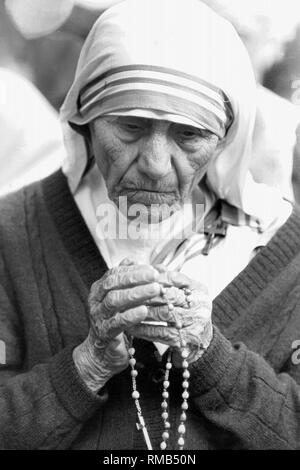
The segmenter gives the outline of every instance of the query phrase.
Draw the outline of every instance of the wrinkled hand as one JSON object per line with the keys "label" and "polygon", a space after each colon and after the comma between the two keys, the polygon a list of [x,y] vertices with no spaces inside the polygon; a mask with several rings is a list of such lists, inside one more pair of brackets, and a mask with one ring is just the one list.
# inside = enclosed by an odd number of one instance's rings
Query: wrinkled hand
{"label": "wrinkled hand", "polygon": [[[206,288],[200,283],[191,279],[176,271],[168,271],[162,266],[137,265],[128,260],[124,260],[119,266],[110,270],[98,281],[92,286],[89,298],[91,328],[87,339],[74,350],[73,358],[80,375],[89,388],[96,393],[114,375],[125,369],[128,365],[128,346],[125,332],[142,339],[164,343],[173,348],[173,363],[180,368],[182,362],[180,351],[183,345],[188,352],[188,362],[192,363],[198,359],[209,345],[212,338],[212,329],[211,314],[212,306]],[[165,322],[165,326],[160,326],[141,323],[146,321]],[[168,304],[172,304],[174,308],[170,309]]]}
{"label": "wrinkled hand", "polygon": [[[137,324],[127,329],[132,335],[150,341],[157,341],[173,347],[173,361],[176,366],[180,367],[182,362],[180,351],[183,341],[189,355],[187,359],[189,363],[194,362],[199,359],[211,342],[213,331],[211,318],[212,304],[205,286],[198,282],[176,271],[171,272],[160,266],[154,266],[161,273],[158,280],[164,287],[165,294],[156,298],[152,298],[147,302],[148,308],[148,314],[145,321],[150,320],[163,322],[167,322],[169,326],[153,326],[146,324]],[[171,311],[166,303],[166,298],[168,302],[173,304],[174,308]],[[188,295],[185,294],[186,290],[190,291]]]}
{"label": "wrinkled hand", "polygon": [[114,375],[125,369],[128,365],[127,339],[123,332],[132,328],[147,318],[148,312],[145,303],[158,296],[161,288],[157,281],[159,272],[151,266],[133,264],[128,260],[124,260],[118,267],[111,269],[98,281],[94,283],[91,289],[89,298],[90,316],[90,330],[87,339],[73,351],[73,359],[81,377],[91,390],[97,392]]}

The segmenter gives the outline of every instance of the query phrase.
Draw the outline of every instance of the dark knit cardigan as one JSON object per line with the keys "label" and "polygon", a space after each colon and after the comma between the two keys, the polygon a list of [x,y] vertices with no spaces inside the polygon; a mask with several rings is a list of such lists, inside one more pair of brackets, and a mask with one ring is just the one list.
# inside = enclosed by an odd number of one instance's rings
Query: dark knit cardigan
{"label": "dark knit cardigan", "polygon": [[[62,173],[58,172],[48,178],[1,200],[0,205],[0,340],[6,344],[6,364],[0,365],[0,447],[7,449],[120,449],[146,448],[140,433],[135,427],[136,415],[131,390],[128,370],[114,377],[99,395],[89,391],[78,375],[72,359],[72,349],[85,339],[89,329],[87,297],[91,284],[102,276],[107,268],[74,202]],[[214,301],[213,309],[214,335],[212,343],[201,359],[191,366],[191,395],[187,426],[186,449],[300,449],[300,367],[295,360],[294,342],[300,339],[300,212],[295,208],[293,214],[272,239]],[[152,343],[136,340],[139,375],[138,384],[143,409],[154,448],[158,448],[162,431],[161,408],[161,381],[163,364],[156,359]],[[172,369],[170,394],[171,448],[176,448],[177,432],[181,399],[181,373]]]}

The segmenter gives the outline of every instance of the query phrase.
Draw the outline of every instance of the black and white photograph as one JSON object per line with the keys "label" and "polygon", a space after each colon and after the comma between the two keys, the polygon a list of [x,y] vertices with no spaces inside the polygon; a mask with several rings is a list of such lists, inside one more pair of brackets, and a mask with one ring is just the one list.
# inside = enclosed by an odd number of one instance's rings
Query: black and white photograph
{"label": "black and white photograph", "polygon": [[[41,455],[36,451],[97,451],[83,455],[83,465],[137,467],[142,465],[204,465],[200,451],[300,451],[300,0],[0,0],[0,451],[34,451],[23,455]],[[76,463],[77,452],[68,463]]]}

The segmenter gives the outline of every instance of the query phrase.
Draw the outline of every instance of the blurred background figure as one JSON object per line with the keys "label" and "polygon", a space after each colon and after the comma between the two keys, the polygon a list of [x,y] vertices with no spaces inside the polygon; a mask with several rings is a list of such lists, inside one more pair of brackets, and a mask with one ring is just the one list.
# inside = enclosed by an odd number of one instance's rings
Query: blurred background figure
{"label": "blurred background figure", "polygon": [[[1,129],[0,150],[0,162],[1,166],[0,179],[0,195],[14,190],[50,174],[59,167],[64,156],[64,149],[62,135],[57,113],[46,99],[33,83],[35,79],[34,68],[32,64],[31,50],[28,43],[9,16],[5,6],[13,7],[17,2],[9,2],[5,3],[1,0],[0,7],[0,122]],[[39,24],[39,20],[36,16],[36,24]]]}
{"label": "blurred background figure", "polygon": [[[8,156],[6,147],[0,143],[0,161],[6,160],[1,172],[0,193],[16,186],[10,184],[14,174],[18,174],[18,186],[30,182],[31,178],[38,179],[53,171],[63,158],[63,149],[57,111],[62,103],[73,78],[78,57],[84,40],[96,19],[105,9],[121,0],[0,0],[0,67],[11,70],[32,82],[31,90],[28,95],[33,93],[33,86],[36,86],[35,101],[39,100],[44,111],[40,113],[39,125],[48,128],[48,132],[32,131],[36,124],[30,125],[30,115],[27,102],[27,121],[23,128],[24,135],[28,135],[26,153],[22,157],[22,138],[14,150],[12,142],[18,142],[16,138],[12,139],[11,147],[12,153]],[[258,81],[258,107],[251,170],[256,180],[279,188],[287,198],[300,201],[300,164],[299,160],[300,151],[296,152],[296,129],[300,121],[300,16],[298,0],[202,0],[233,23],[248,49]],[[18,98],[18,107],[7,95],[6,99],[11,103],[10,108],[21,109],[23,101]],[[294,189],[292,183],[293,160],[295,154],[293,181]],[[34,148],[30,153],[30,141]],[[25,87],[31,87],[27,80]],[[3,180],[7,184],[3,190]],[[41,146],[38,152],[38,139]],[[52,149],[48,154],[45,148]],[[51,158],[51,151],[56,155]],[[29,171],[25,177],[26,167]]]}
{"label": "blurred background figure", "polygon": [[1,166],[0,177],[0,195],[7,193],[48,175],[58,169],[64,156],[64,150],[60,124],[56,112],[42,95],[30,81],[21,75],[6,68],[0,68],[0,127],[1,131],[0,150],[0,162]]}
{"label": "blurred background figure", "polygon": [[21,36],[26,50],[27,65],[31,72],[31,79],[37,87],[58,111],[73,80],[76,66],[82,45],[92,26],[98,17],[106,8],[120,0],[50,0],[4,0],[8,19],[18,36]]}
{"label": "blurred background figure", "polygon": [[[207,4],[213,8],[233,24],[243,40],[251,59],[258,83],[258,104],[251,170],[256,180],[279,188],[288,199],[300,201],[300,188],[296,187],[300,179],[300,175],[294,175],[294,188],[292,183],[293,163],[294,157],[299,158],[295,152],[296,140],[296,130],[300,120],[300,107],[295,105],[292,97],[295,92],[293,85],[296,79],[300,77],[300,37],[299,33],[300,17],[299,2],[295,0],[203,0]],[[295,53],[292,64],[290,58],[292,54],[287,52],[291,45]],[[299,164],[295,161],[294,169],[300,168]]]}
{"label": "blurred background figure", "polygon": [[0,151],[0,196],[46,176],[60,167],[65,153],[58,111],[73,80],[76,65],[83,42],[98,15],[113,2],[88,2],[82,5],[71,0],[0,0],[0,122],[1,128]]}
{"label": "blurred background figure", "polygon": [[212,7],[233,24],[246,45],[253,64],[257,80],[262,84],[266,71],[285,56],[286,44],[295,38],[300,19],[299,4],[298,0],[203,0],[203,2]]}

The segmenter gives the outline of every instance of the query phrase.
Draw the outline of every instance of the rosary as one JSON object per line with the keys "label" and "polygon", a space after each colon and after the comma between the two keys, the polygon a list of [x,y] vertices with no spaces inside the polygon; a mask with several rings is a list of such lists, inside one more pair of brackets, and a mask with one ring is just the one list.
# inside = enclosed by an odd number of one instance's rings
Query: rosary
{"label": "rosary", "polygon": [[[189,391],[188,393],[190,373],[188,369],[189,365],[187,359],[189,354],[186,348],[186,343],[181,334],[182,325],[177,320],[176,325],[179,331],[180,343],[181,349],[182,367],[183,371],[182,376],[182,399],[180,421],[178,428],[178,439],[177,443],[180,451],[184,449],[185,441],[184,437],[186,433],[186,425],[188,405]],[[131,336],[130,341],[130,346],[128,350],[129,358],[129,364],[131,368],[132,390],[132,397],[135,403],[138,419],[137,428],[143,432],[144,439],[148,450],[153,450],[151,442],[143,415],[139,400],[140,394],[137,389],[137,385],[136,380],[139,372],[135,369],[136,361],[135,356],[135,350],[132,346],[132,342],[133,338]],[[170,426],[168,409],[169,405],[169,385],[170,387],[169,375],[172,368],[172,353],[169,349],[167,360],[163,384],[162,399],[161,407],[162,411],[161,415],[164,429],[162,433],[162,440],[160,444],[160,449],[165,451],[170,435]],[[168,301],[165,295],[167,290],[163,287],[161,293],[166,300],[169,311],[171,313],[174,309],[174,305]],[[191,291],[188,289],[184,289],[187,304],[189,305]],[[144,324],[149,324],[153,325],[157,322],[149,322],[145,321]]]}

